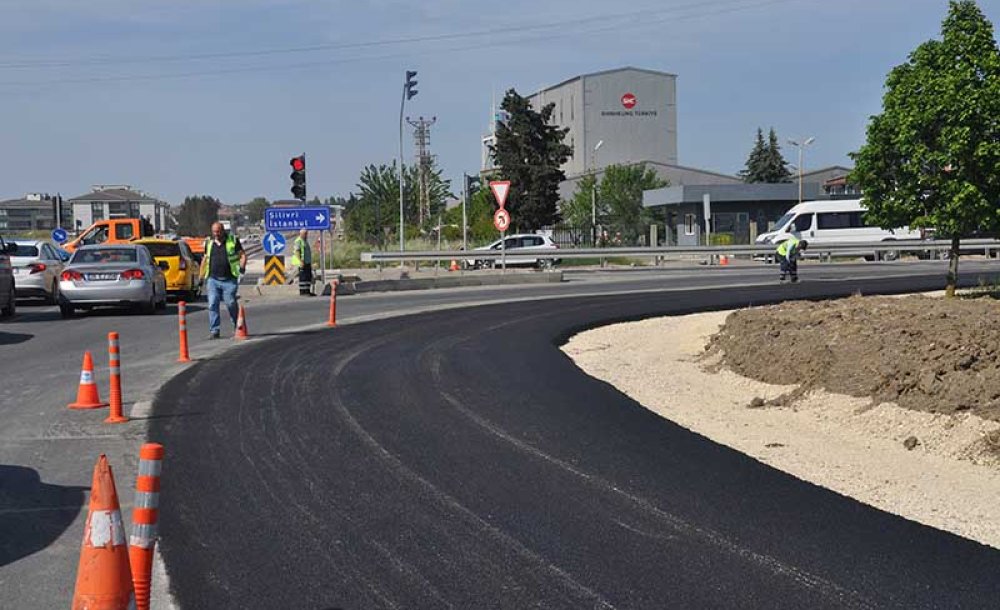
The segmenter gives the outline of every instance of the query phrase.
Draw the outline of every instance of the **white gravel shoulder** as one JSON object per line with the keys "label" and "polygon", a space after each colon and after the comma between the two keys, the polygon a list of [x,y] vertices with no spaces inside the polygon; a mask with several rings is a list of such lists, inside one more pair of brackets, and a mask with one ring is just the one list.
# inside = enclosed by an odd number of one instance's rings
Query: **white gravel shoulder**
{"label": "white gravel shoulder", "polygon": [[[562,349],[588,374],[610,384],[654,412],[720,444],[726,445],[773,467],[885,511],[1000,549],[1000,463],[995,452],[987,450],[986,434],[1000,438],[1000,425],[968,414],[953,416],[908,411],[890,403],[872,407],[869,400],[816,391],[787,407],[749,408],[754,397],[773,398],[795,387],[771,385],[746,378],[726,369],[710,373],[712,361],[703,357],[709,337],[719,330],[729,312],[712,312],[613,325],[584,332],[572,338]],[[910,451],[903,441],[914,435],[920,443]]]}

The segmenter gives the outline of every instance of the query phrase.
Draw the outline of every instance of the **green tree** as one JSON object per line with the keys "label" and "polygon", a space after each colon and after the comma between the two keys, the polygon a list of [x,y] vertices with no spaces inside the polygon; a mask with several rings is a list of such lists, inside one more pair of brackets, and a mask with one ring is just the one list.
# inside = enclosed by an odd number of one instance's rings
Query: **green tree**
{"label": "green tree", "polygon": [[598,189],[598,199],[599,203],[598,216],[599,223],[606,222],[615,234],[620,234],[621,239],[626,245],[637,244],[639,236],[643,235],[648,225],[654,222],[651,212],[642,206],[643,191],[669,186],[669,182],[660,178],[655,171],[646,167],[643,163],[631,165],[612,165],[607,167]]}
{"label": "green tree", "polygon": [[[397,166],[394,162],[388,165],[370,165],[364,168],[357,184],[358,192],[356,200],[345,207],[345,228],[348,238],[384,246],[393,235],[398,240],[399,216],[399,179]],[[448,197],[452,197],[450,190],[450,182],[442,177],[442,171],[431,165],[428,187],[432,215],[424,220],[424,227],[418,227],[418,201],[417,196],[419,185],[418,169],[414,166],[404,166],[404,186],[403,201],[405,230],[408,237],[429,231],[437,222],[437,210],[443,211]]]}
{"label": "green tree", "polygon": [[765,142],[762,129],[758,128],[754,146],[749,155],[744,169],[739,174],[746,183],[786,183],[790,181],[790,173],[787,166],[787,162],[782,155],[779,142],[773,126],[769,132],[768,140]]}
{"label": "green tree", "polygon": [[218,220],[218,213],[222,203],[213,197],[201,195],[185,197],[177,213],[178,232],[182,235],[197,236],[209,235],[212,223]]}
{"label": "green tree", "polygon": [[512,223],[517,230],[533,230],[555,223],[558,219],[558,184],[566,178],[560,167],[573,151],[563,141],[569,129],[549,125],[555,104],[547,104],[538,112],[533,110],[528,99],[520,96],[514,89],[509,89],[500,107],[510,115],[508,121],[499,125],[496,135],[496,144],[491,147],[491,153],[501,175],[512,183],[505,208],[511,213]]}
{"label": "green tree", "polygon": [[592,174],[587,174],[578,181],[576,190],[570,200],[564,201],[560,211],[563,221],[569,228],[574,243],[581,243],[585,236],[591,236],[594,229],[592,221],[596,206],[596,177]]}
{"label": "green tree", "polygon": [[249,223],[258,224],[263,220],[264,214],[264,210],[271,204],[265,197],[256,197],[245,205],[245,209]]}
{"label": "green tree", "polygon": [[791,174],[788,169],[788,164],[781,153],[779,141],[773,126],[769,132],[768,143],[766,147],[762,165],[763,178],[762,182],[769,183],[789,183]]}
{"label": "green tree", "polygon": [[1000,55],[991,25],[973,0],[950,1],[948,14],[942,23],[942,39],[926,41],[910,54],[907,62],[894,68],[887,76],[882,113],[869,118],[866,143],[852,157],[856,165],[849,179],[862,189],[867,218],[885,228],[906,227],[933,228],[938,235],[951,239],[950,262],[946,280],[947,295],[953,296],[957,279],[960,237],[976,231],[991,232],[1000,227],[1000,119]]}
{"label": "green tree", "polygon": [[765,182],[764,177],[764,162],[767,151],[763,135],[762,129],[758,127],[755,144],[749,155],[744,169],[739,174],[743,181],[749,183],[754,183]]}

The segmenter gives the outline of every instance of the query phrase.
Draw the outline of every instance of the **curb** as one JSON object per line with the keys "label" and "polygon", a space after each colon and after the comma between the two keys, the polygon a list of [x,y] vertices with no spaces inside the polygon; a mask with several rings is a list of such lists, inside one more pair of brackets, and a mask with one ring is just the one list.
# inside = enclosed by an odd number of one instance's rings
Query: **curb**
{"label": "curb", "polygon": [[[546,271],[534,273],[518,273],[503,275],[447,276],[426,278],[387,280],[362,280],[356,276],[340,275],[334,277],[338,282],[337,295],[346,295],[376,292],[388,292],[463,287],[558,283],[563,282],[563,271]],[[253,287],[259,296],[298,296],[298,285],[267,285],[259,284]],[[329,296],[331,288],[329,283],[322,287],[321,295]]]}

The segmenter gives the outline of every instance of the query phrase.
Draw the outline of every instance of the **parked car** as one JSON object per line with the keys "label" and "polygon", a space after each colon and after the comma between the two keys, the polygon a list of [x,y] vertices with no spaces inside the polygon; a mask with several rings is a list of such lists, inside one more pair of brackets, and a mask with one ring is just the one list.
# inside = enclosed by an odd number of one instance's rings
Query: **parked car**
{"label": "parked car", "polygon": [[[559,263],[560,259],[545,256],[549,250],[558,250],[558,245],[553,242],[551,238],[545,235],[531,234],[516,234],[475,249],[472,251],[500,251],[503,243],[503,248],[506,252],[506,266],[535,266],[539,268],[550,268],[555,264]],[[473,258],[464,260],[466,266],[472,268],[497,267],[501,265],[501,259],[477,259]]]}
{"label": "parked car", "polygon": [[149,250],[157,264],[165,261],[168,266],[163,270],[166,280],[167,292],[177,297],[192,302],[198,299],[201,291],[200,265],[186,242],[173,240],[145,238],[133,242],[144,246]]}
{"label": "parked car", "polygon": [[71,317],[77,308],[87,310],[97,306],[126,306],[138,308],[144,313],[150,314],[166,306],[166,282],[162,266],[158,266],[145,246],[132,244],[83,246],[77,249],[61,274],[59,301],[60,311],[63,317]]}
{"label": "parked car", "polygon": [[16,312],[16,289],[12,266],[9,253],[15,248],[14,244],[8,244],[0,235],[0,317],[12,317]]}
{"label": "parked car", "polygon": [[60,276],[65,265],[54,245],[46,240],[17,239],[11,242],[16,246],[11,253],[11,262],[17,283],[16,296],[23,298],[43,298],[50,304],[57,304]]}

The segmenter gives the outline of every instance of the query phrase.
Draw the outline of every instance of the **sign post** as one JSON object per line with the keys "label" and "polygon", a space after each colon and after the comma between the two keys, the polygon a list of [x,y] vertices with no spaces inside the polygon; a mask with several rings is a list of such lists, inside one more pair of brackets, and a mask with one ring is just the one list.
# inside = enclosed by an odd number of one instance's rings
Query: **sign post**
{"label": "sign post", "polygon": [[511,222],[510,214],[504,208],[509,191],[511,182],[509,181],[491,181],[489,185],[499,207],[494,216],[494,224],[501,234],[501,251],[502,273],[505,274],[506,268],[505,245],[505,233]]}

